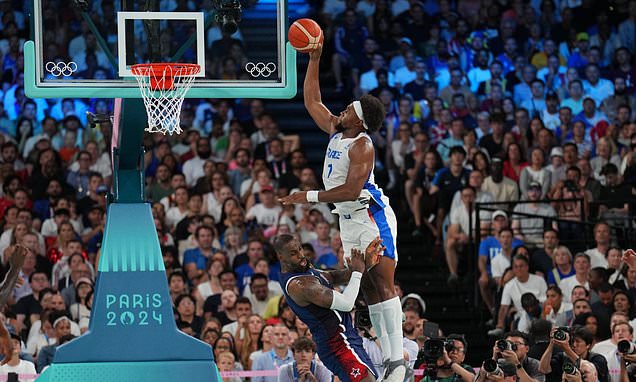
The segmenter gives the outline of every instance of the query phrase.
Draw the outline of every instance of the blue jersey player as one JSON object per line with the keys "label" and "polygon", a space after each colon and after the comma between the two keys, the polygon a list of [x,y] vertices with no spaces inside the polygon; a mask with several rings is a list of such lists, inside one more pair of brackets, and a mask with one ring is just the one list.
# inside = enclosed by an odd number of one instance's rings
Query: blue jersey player
{"label": "blue jersey player", "polygon": [[[377,264],[381,253],[385,249],[380,238],[376,238],[368,246],[364,255],[356,249],[352,250],[351,256],[348,260],[349,267],[345,270],[321,271],[312,268],[310,260],[305,256],[301,244],[294,236],[285,234],[277,237],[274,246],[281,263],[280,283],[288,303],[297,316],[308,326],[317,345],[317,352],[325,366],[343,382],[375,382],[376,374],[368,355],[363,347],[361,338],[352,324],[351,312],[359,291],[362,274],[368,269]],[[348,283],[343,293],[333,290],[333,284]]]}

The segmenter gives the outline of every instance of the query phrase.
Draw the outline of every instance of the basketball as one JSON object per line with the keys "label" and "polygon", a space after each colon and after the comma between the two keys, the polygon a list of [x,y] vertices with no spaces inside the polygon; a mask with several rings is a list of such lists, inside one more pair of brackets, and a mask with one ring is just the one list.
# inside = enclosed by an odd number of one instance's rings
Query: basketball
{"label": "basketball", "polygon": [[295,21],[290,27],[288,33],[288,38],[291,44],[298,52],[309,53],[315,50],[323,42],[324,38],[323,32],[319,25],[312,19],[305,18]]}

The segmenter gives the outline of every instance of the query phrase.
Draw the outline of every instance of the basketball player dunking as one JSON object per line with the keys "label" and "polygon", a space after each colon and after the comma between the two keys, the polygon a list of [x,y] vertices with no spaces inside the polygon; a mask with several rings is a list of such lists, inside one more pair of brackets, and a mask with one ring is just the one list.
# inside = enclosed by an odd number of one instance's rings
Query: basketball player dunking
{"label": "basketball player dunking", "polygon": [[381,189],[375,184],[373,172],[375,157],[374,147],[368,134],[376,131],[380,128],[385,117],[384,107],[379,100],[371,96],[364,96],[350,104],[339,116],[334,116],[321,101],[319,78],[319,63],[322,47],[308,54],[310,59],[304,84],[304,104],[317,126],[330,135],[322,175],[325,191],[308,191],[298,192],[280,199],[283,204],[306,203],[333,203],[336,207],[335,211],[339,216],[342,242],[345,256],[350,256],[353,248],[363,251],[378,235],[386,248],[378,264],[363,276],[361,286],[362,291],[369,308],[370,319],[381,344],[385,367],[384,380],[391,382],[402,382],[407,372],[406,364],[403,357],[402,332],[402,312],[399,297],[395,294],[394,275],[398,258],[396,246],[397,223],[395,215]]}

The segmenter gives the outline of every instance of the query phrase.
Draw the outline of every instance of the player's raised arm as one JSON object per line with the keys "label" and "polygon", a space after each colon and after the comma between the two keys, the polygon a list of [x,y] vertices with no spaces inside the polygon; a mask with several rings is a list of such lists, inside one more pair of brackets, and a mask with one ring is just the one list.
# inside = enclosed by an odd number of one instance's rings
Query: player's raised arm
{"label": "player's raised arm", "polygon": [[3,308],[12,293],[17,281],[19,277],[19,274],[29,249],[20,245],[16,245],[8,248],[10,260],[9,259],[10,267],[9,271],[6,275],[5,278],[0,286],[0,309]]}
{"label": "player's raised arm", "polygon": [[319,81],[319,63],[322,50],[322,45],[319,48],[309,54],[310,58],[304,83],[304,104],[310,115],[320,129],[331,135],[335,132],[335,121],[336,117],[332,114],[322,102]]}

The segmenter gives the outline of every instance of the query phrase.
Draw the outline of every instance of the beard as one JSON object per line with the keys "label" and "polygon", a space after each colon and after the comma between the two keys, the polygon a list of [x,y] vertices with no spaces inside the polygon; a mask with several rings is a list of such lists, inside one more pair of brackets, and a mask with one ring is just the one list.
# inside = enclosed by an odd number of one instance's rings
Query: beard
{"label": "beard", "polygon": [[211,153],[211,151],[197,151],[197,156],[198,154],[199,158],[206,159],[210,157]]}
{"label": "beard", "polygon": [[338,123],[335,127],[336,131],[339,132],[343,132],[347,129],[341,124],[343,123]]}

